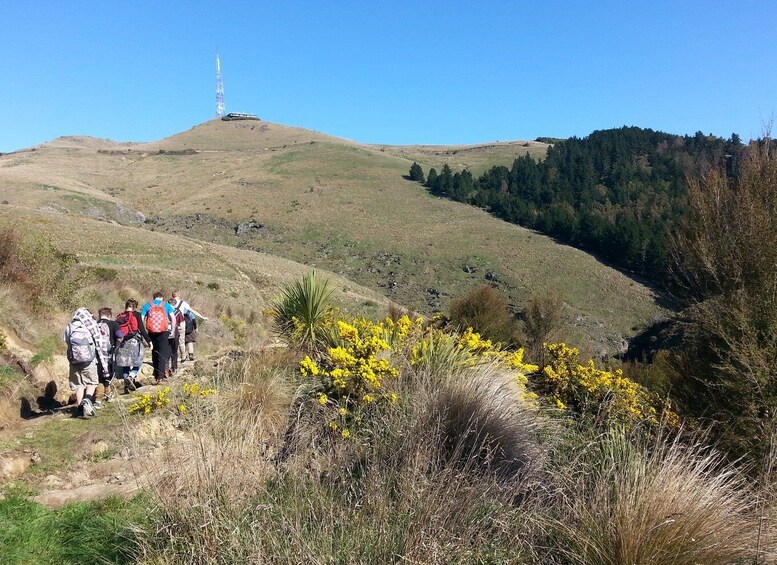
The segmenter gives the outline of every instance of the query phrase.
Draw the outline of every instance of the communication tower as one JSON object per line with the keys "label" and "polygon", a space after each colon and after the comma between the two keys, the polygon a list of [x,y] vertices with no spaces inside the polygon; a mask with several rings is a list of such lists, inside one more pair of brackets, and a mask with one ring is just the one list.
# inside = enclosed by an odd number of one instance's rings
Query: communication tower
{"label": "communication tower", "polygon": [[224,93],[222,79],[221,80],[220,63],[219,54],[217,53],[216,61],[217,71],[217,78],[216,101],[216,117],[219,118],[225,114]]}

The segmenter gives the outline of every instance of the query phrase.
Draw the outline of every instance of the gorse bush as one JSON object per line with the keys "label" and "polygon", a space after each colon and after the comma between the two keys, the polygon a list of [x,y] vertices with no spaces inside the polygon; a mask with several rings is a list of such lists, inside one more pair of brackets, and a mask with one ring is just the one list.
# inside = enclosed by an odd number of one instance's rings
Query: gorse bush
{"label": "gorse bush", "polygon": [[351,324],[339,319],[331,336],[336,345],[327,349],[326,354],[320,355],[318,363],[307,355],[300,363],[300,370],[303,376],[312,378],[315,383],[312,391],[321,407],[330,408],[332,413],[327,425],[333,431],[345,438],[350,437],[354,427],[360,423],[361,417],[357,408],[380,402],[396,402],[397,396],[390,388],[390,381],[400,376],[398,371],[383,354],[391,348],[385,337],[397,344],[406,337],[412,326],[409,318],[405,317],[396,322],[390,319],[381,324],[376,324],[364,319],[356,319]]}
{"label": "gorse bush", "polygon": [[331,309],[330,302],[334,289],[330,288],[329,281],[317,278],[314,270],[302,277],[302,281],[295,281],[285,286],[282,291],[282,296],[272,305],[272,313],[276,332],[288,340],[290,344],[313,349],[322,343],[324,328]]}
{"label": "gorse bush", "polygon": [[593,416],[607,424],[615,423],[630,427],[638,423],[645,423],[656,426],[662,418],[665,424],[675,428],[679,422],[677,415],[670,410],[668,405],[645,388],[624,376],[620,369],[611,372],[597,369],[592,359],[583,365],[579,364],[579,350],[560,344],[546,344],[547,365],[541,371],[534,374],[530,381],[534,389],[562,410],[570,410],[577,414]]}

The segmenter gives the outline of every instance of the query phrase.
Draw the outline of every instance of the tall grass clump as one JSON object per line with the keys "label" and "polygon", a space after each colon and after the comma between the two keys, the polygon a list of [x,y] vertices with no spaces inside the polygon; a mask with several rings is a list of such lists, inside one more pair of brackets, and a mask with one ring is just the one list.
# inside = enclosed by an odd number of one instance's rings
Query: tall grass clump
{"label": "tall grass clump", "polygon": [[622,564],[693,565],[702,563],[709,565],[751,562],[755,554],[757,521],[754,517],[754,496],[742,472],[698,441],[684,442],[677,438],[660,437],[653,440],[631,437],[620,428],[613,428],[577,451],[578,457],[554,477],[564,494],[560,507],[561,514],[553,525],[558,537],[554,542],[569,563],[618,565]]}
{"label": "tall grass clump", "polygon": [[273,305],[271,309],[274,322],[274,328],[277,333],[287,339],[290,344],[306,348],[313,348],[320,344],[324,333],[324,326],[331,309],[331,299],[334,289],[330,287],[329,279],[318,279],[314,270],[302,277],[302,281],[295,281],[284,286],[281,296]]}
{"label": "tall grass clump", "polygon": [[281,443],[293,391],[286,375],[283,352],[256,351],[234,358],[226,359],[220,364],[214,379],[218,391],[212,402],[195,405],[187,410],[173,441],[166,446],[165,457],[156,471],[160,479],[152,484],[159,507],[157,535],[147,540],[145,552],[159,556],[165,563],[264,562],[261,543],[254,537],[255,505],[268,480],[275,474],[272,462]]}

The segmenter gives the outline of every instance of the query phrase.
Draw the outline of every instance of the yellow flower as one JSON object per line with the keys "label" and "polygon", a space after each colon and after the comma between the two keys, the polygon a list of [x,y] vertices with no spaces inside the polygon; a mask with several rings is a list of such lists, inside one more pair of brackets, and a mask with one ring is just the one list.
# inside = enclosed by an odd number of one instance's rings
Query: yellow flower
{"label": "yellow flower", "polygon": [[185,404],[180,404],[178,407],[179,412],[182,414],[183,414],[186,412],[187,408]]}
{"label": "yellow flower", "polygon": [[307,355],[300,363],[300,371],[303,376],[314,376],[319,374],[320,370],[314,361]]}
{"label": "yellow flower", "polygon": [[342,438],[345,439],[349,438],[351,434],[350,430],[348,430],[347,428],[342,430],[341,435]]}
{"label": "yellow flower", "polygon": [[319,404],[323,406],[324,405],[327,403],[328,399],[327,395],[323,393],[319,393],[318,400]]}

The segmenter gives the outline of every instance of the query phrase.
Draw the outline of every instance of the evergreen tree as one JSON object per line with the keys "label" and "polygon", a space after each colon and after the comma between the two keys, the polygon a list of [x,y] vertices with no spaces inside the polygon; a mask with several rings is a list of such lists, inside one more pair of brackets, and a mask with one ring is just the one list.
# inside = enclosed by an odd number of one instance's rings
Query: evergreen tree
{"label": "evergreen tree", "polygon": [[424,174],[421,166],[417,162],[413,162],[410,168],[409,172],[409,176],[410,180],[423,184],[425,181]]}
{"label": "evergreen tree", "polygon": [[431,168],[429,171],[427,179],[425,186],[429,187],[433,187],[436,181],[438,176],[437,172],[435,168]]}

